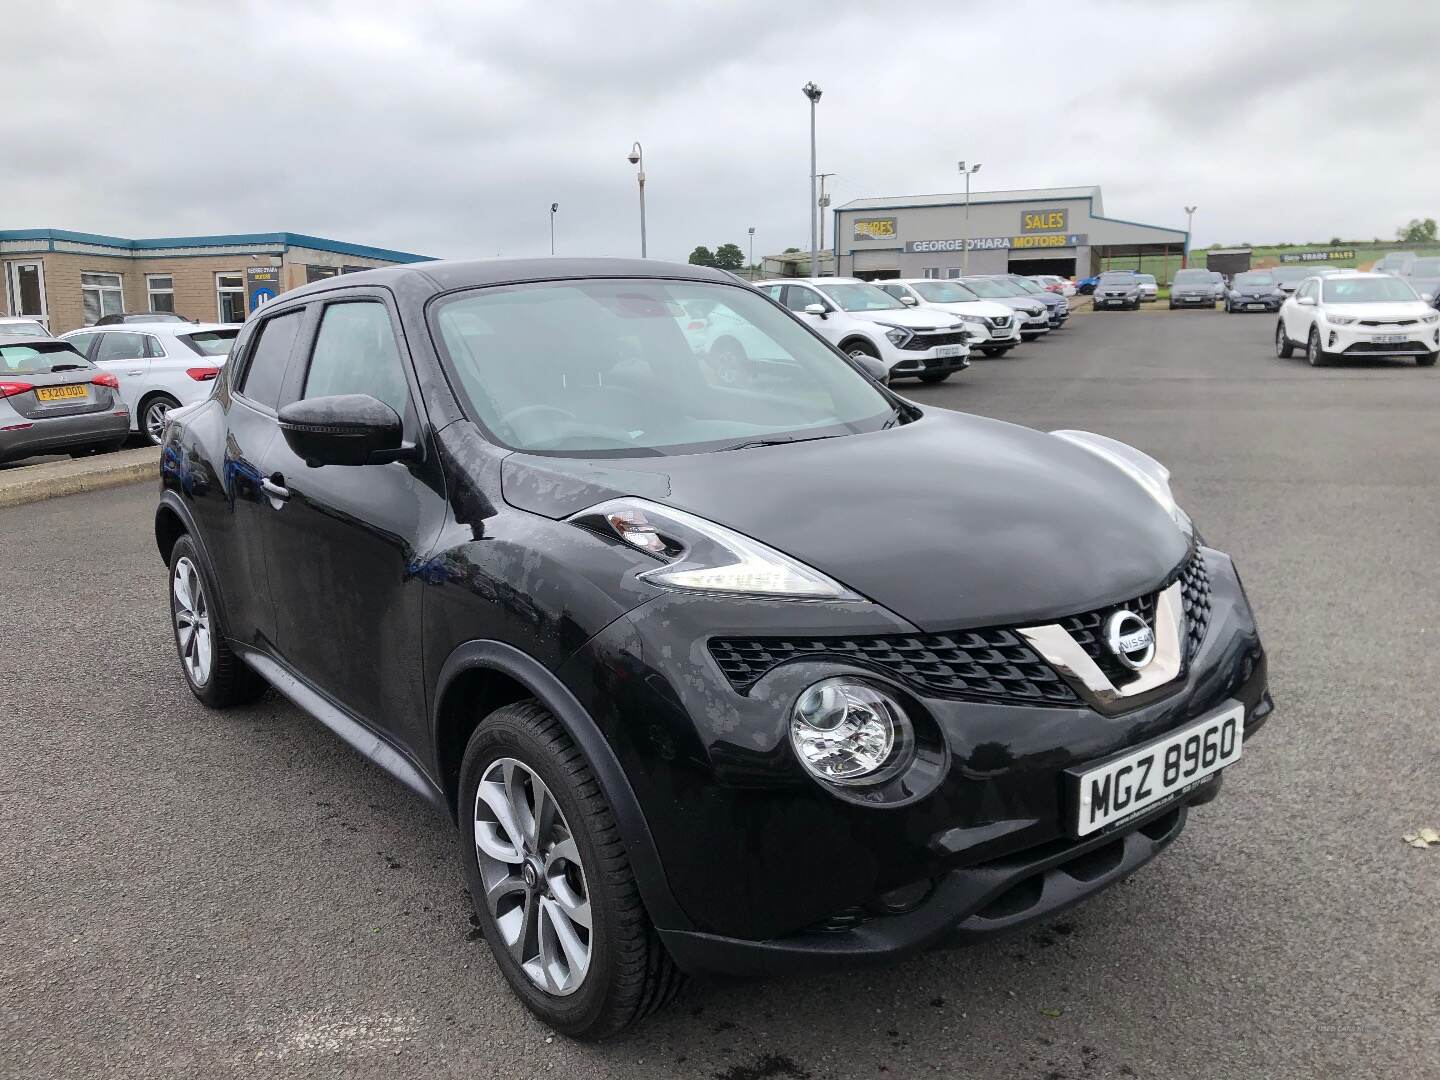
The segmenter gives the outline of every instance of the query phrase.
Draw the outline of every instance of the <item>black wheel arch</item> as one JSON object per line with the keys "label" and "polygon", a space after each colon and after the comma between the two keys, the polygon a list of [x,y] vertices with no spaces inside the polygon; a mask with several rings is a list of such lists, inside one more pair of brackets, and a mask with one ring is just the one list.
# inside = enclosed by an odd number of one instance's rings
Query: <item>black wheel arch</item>
{"label": "black wheel arch", "polygon": [[842,341],[838,347],[843,352],[848,354],[851,348],[856,345],[863,345],[866,351],[876,358],[880,358],[880,351],[877,345],[863,334],[856,333],[849,336]]}
{"label": "black wheel arch", "polygon": [[587,760],[615,816],[638,885],[651,921],[660,929],[686,929],[693,928],[670,889],[657,848],[640,804],[616,755],[597,724],[561,680],[534,657],[506,643],[493,640],[471,640],[455,647],[442,665],[432,701],[431,728],[435,775],[439,779],[452,819],[458,819],[459,758],[474,729],[489,711],[523,697],[534,697],[555,716]]}

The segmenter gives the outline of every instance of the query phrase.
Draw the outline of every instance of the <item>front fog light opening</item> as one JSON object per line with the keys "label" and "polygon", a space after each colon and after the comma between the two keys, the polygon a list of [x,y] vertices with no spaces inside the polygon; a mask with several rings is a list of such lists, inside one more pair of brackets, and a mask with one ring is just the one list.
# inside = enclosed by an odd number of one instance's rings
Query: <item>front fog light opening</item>
{"label": "front fog light opening", "polygon": [[790,736],[796,755],[808,773],[827,784],[846,786],[879,784],[903,771],[911,759],[914,747],[914,730],[900,700],[879,687],[857,679],[836,677],[813,684],[800,695],[791,711]]}

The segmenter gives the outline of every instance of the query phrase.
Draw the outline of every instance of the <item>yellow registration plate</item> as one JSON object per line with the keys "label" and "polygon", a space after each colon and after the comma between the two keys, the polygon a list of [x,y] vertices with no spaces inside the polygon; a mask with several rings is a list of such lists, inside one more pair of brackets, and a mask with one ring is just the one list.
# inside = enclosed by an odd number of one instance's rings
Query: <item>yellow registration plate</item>
{"label": "yellow registration plate", "polygon": [[79,399],[87,398],[88,394],[85,384],[36,388],[35,394],[38,401],[55,401]]}

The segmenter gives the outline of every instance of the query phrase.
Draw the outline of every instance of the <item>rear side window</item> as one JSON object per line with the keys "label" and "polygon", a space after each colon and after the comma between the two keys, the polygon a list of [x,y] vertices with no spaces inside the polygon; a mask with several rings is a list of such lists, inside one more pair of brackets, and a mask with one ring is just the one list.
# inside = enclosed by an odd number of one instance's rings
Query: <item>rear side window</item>
{"label": "rear side window", "polygon": [[300,328],[303,311],[297,310],[265,320],[257,329],[257,340],[252,350],[250,361],[239,390],[249,399],[273,409],[277,407],[280,393],[291,352]]}
{"label": "rear side window", "polygon": [[101,334],[95,357],[97,361],[118,361],[140,359],[147,357],[146,335],[133,333],[114,332]]}
{"label": "rear side window", "polygon": [[229,356],[239,329],[227,329],[229,330],[205,331],[183,335],[179,335],[179,339],[194,352],[200,355],[210,357],[218,357]]}
{"label": "rear side window", "polygon": [[385,306],[377,302],[347,302],[327,306],[317,336],[303,394],[304,398],[349,394],[367,394],[385,403],[403,416],[406,410],[408,391],[392,326]]}
{"label": "rear side window", "polygon": [[70,336],[65,339],[74,349],[83,354],[88,354],[93,339],[98,335],[94,333],[81,333]]}

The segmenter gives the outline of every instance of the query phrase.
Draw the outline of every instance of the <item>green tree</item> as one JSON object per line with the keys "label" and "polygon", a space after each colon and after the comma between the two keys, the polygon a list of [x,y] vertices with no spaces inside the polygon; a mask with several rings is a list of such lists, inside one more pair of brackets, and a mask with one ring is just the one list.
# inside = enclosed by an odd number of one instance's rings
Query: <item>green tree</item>
{"label": "green tree", "polygon": [[714,253],[712,265],[718,268],[732,272],[738,272],[745,266],[745,258],[744,253],[738,245],[731,243],[719,245]]}
{"label": "green tree", "polygon": [[782,253],[785,254],[800,253],[801,249],[797,247],[786,247]]}
{"label": "green tree", "polygon": [[716,266],[716,262],[715,255],[706,247],[702,245],[696,247],[690,255],[688,261],[690,264],[710,267]]}
{"label": "green tree", "polygon": [[1408,224],[1396,229],[1397,240],[1408,243],[1420,243],[1435,242],[1437,238],[1437,222],[1433,217],[1424,219],[1412,219]]}
{"label": "green tree", "polygon": [[1329,246],[1337,247],[1343,244],[1343,240],[1337,236],[1333,236],[1329,242]]}

